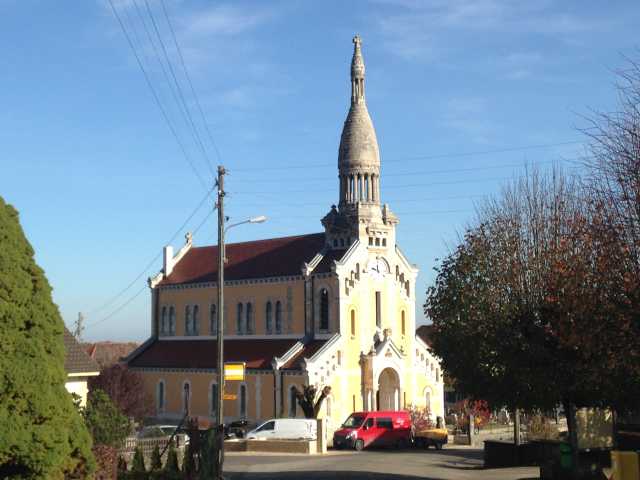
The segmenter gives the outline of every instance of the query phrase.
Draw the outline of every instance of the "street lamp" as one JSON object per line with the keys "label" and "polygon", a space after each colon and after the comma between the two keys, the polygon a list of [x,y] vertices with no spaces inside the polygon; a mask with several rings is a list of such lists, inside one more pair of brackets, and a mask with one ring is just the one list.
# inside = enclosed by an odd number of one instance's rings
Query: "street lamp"
{"label": "street lamp", "polygon": [[224,189],[224,176],[226,172],[223,166],[219,166],[217,184],[218,188],[217,199],[218,221],[218,268],[217,291],[218,318],[217,333],[217,361],[216,365],[217,371],[218,398],[216,412],[216,419],[218,455],[216,473],[216,480],[223,480],[222,476],[224,456],[224,414],[223,410],[224,394],[224,332],[223,328],[224,324],[224,273],[225,251],[225,235],[228,230],[236,226],[248,223],[262,223],[266,221],[268,217],[262,215],[229,225],[225,227],[224,205],[223,204],[225,194]]}

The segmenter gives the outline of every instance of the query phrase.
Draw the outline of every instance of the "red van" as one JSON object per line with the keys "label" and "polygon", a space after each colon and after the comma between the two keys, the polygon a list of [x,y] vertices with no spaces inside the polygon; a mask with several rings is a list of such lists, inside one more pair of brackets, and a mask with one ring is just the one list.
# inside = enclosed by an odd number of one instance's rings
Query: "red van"
{"label": "red van", "polygon": [[370,412],[358,412],[352,413],[339,430],[335,431],[333,439],[334,448],[354,448],[358,451],[370,446],[393,446],[399,448],[403,448],[409,445],[411,440],[411,421],[408,411],[372,411]]}

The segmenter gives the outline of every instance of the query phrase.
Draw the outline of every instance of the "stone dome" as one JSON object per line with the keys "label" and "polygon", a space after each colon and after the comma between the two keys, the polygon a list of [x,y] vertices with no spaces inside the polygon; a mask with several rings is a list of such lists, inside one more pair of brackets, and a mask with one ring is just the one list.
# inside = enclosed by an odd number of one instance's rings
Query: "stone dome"
{"label": "stone dome", "polygon": [[360,169],[362,168],[378,170],[380,165],[379,149],[376,134],[366,104],[364,102],[352,104],[344,124],[340,142],[338,163],[340,169]]}

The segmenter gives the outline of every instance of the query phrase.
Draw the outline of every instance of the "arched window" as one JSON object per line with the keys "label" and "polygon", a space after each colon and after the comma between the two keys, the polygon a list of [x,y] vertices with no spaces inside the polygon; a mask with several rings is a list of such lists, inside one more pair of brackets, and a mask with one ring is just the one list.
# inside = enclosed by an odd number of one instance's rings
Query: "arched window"
{"label": "arched window", "polygon": [[214,418],[217,412],[218,396],[218,391],[217,384],[215,383],[211,383],[210,390],[210,415]]}
{"label": "arched window", "polygon": [[185,381],[183,384],[182,413],[184,414],[188,414],[190,410],[191,391],[190,386],[191,386],[189,381]]}
{"label": "arched window", "polygon": [[172,305],[169,308],[169,335],[175,335],[176,331],[176,324],[175,309]]}
{"label": "arched window", "polygon": [[329,294],[327,289],[323,288],[320,293],[320,320],[319,329],[325,331],[329,329]]}
{"label": "arched window", "polygon": [[167,307],[163,306],[161,310],[160,332],[161,335],[164,335],[168,333],[168,316]]}
{"label": "arched window", "polygon": [[407,280],[405,284],[405,289],[407,297],[408,296],[410,296],[410,284],[408,280]]}
{"label": "arched window", "polygon": [[218,318],[218,314],[217,305],[215,304],[211,304],[210,311],[210,330],[212,335],[217,335],[218,329],[219,329]]}
{"label": "arched window", "polygon": [[398,280],[400,274],[399,271],[399,266],[397,265],[396,264],[395,273],[396,280]]}
{"label": "arched window", "polygon": [[253,333],[253,311],[252,304],[247,302],[246,307],[246,325],[245,332],[251,334],[249,333]]}
{"label": "arched window", "polygon": [[338,350],[337,353],[337,364],[340,366],[342,363],[342,355],[340,350]]}
{"label": "arched window", "polygon": [[192,313],[191,306],[186,304],[185,309],[185,335],[191,335],[192,333]]}
{"label": "arched window", "polygon": [[437,367],[435,371],[436,373],[436,382],[439,382],[440,380],[440,371]]}
{"label": "arched window", "polygon": [[158,414],[164,413],[165,409],[165,383],[163,380],[159,380],[157,387],[157,395],[156,399],[157,409]]}
{"label": "arched window", "polygon": [[291,386],[289,392],[289,417],[294,418],[296,417],[297,413],[297,402],[296,391],[295,386]]}
{"label": "arched window", "polygon": [[239,413],[240,417],[244,417],[243,418],[247,416],[247,387],[244,383],[240,385],[239,396]]}
{"label": "arched window", "polygon": [[238,302],[237,307],[237,333],[242,335],[243,331],[243,304]]}
{"label": "arched window", "polygon": [[350,319],[351,335],[354,336],[356,335],[356,325],[355,310],[351,310],[350,315]]}
{"label": "arched window", "polygon": [[276,303],[275,322],[275,326],[276,334],[278,334],[282,333],[282,305],[280,301],[277,301]]}
{"label": "arched window", "polygon": [[403,309],[401,312],[401,334],[404,335],[406,334],[406,327],[405,312]]}
{"label": "arched window", "polygon": [[356,270],[355,277],[358,281],[360,278],[360,266],[358,262],[356,265]]}
{"label": "arched window", "polygon": [[267,334],[271,334],[272,333],[273,325],[273,310],[272,304],[269,300],[266,304],[265,311],[265,329]]}
{"label": "arched window", "polygon": [[198,335],[199,333],[199,328],[200,324],[199,317],[199,308],[198,304],[193,306],[192,321],[192,335]]}
{"label": "arched window", "polygon": [[326,408],[326,416],[329,417],[331,416],[332,400],[330,396],[329,396],[325,398]]}
{"label": "arched window", "polygon": [[431,392],[427,389],[425,393],[425,405],[429,412],[430,412],[431,406]]}

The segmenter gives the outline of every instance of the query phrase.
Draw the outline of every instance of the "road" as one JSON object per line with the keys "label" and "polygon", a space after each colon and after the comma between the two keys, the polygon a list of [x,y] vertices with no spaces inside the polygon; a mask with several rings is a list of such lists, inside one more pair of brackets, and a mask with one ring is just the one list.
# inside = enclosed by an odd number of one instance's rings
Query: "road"
{"label": "road", "polygon": [[453,445],[440,451],[404,450],[382,450],[366,451],[358,453],[353,451],[331,451],[326,455],[309,456],[292,454],[228,453],[225,462],[225,478],[232,480],[301,479],[307,480],[336,479],[363,480],[409,480],[418,478],[430,480],[531,480],[539,478],[539,469],[535,467],[488,469],[482,467],[482,450]]}

